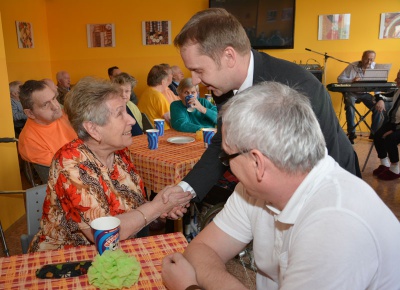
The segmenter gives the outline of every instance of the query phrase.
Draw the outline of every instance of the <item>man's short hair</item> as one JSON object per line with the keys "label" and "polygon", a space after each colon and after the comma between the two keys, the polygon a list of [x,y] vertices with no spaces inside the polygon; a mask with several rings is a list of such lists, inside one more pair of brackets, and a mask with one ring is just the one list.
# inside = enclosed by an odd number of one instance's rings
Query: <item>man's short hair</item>
{"label": "man's short hair", "polygon": [[362,58],[363,58],[371,53],[375,54],[376,56],[376,52],[373,50],[367,50],[363,52]]}
{"label": "man's short hair", "polygon": [[64,110],[68,116],[70,122],[79,137],[83,140],[87,140],[90,136],[82,124],[86,121],[89,121],[101,126],[105,125],[109,119],[110,112],[106,104],[106,100],[114,98],[121,97],[120,90],[118,86],[108,81],[91,77],[85,77],[80,80],[71,90],[66,96],[64,103]]}
{"label": "man's short hair", "polygon": [[174,40],[174,45],[179,48],[189,44],[199,44],[199,52],[204,55],[208,56],[214,60],[219,66],[221,55],[226,47],[230,46],[234,48],[239,54],[243,55],[250,52],[251,48],[250,42],[242,25],[234,16],[222,8],[210,8],[196,13],[184,26]]}
{"label": "man's short hair", "polygon": [[164,66],[158,65],[156,65],[152,67],[148,74],[147,81],[147,85],[153,87],[161,84],[164,79],[168,77],[168,72],[166,71]]}
{"label": "man's short hair", "polygon": [[111,76],[112,76],[114,70],[119,69],[119,67],[115,66],[108,68],[108,75]]}
{"label": "man's short hair", "polygon": [[224,132],[223,142],[239,152],[245,152],[256,149],[263,153],[279,169],[289,174],[304,173],[309,172],[325,154],[325,140],[314,112],[307,97],[295,90],[278,82],[264,82],[241,92],[229,100],[223,107],[221,112]]}
{"label": "man's short hair", "polygon": [[132,89],[136,86],[137,82],[137,80],[132,76],[127,73],[123,72],[119,74],[112,79],[112,82],[120,85],[129,84],[130,84]]}
{"label": "man's short hair", "polygon": [[33,92],[37,91],[41,91],[45,89],[47,86],[44,81],[33,80],[29,80],[24,83],[24,84],[20,86],[20,101],[23,108],[24,109],[33,109],[34,101],[33,103],[32,96]]}

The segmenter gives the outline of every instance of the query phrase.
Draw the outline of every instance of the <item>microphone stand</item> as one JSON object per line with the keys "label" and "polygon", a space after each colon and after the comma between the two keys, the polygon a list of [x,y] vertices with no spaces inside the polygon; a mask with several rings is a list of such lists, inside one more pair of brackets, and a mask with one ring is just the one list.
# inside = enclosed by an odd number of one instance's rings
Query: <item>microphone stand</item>
{"label": "microphone stand", "polygon": [[324,56],[324,64],[323,68],[324,80],[324,84],[326,87],[326,79],[327,61],[330,57],[331,58],[340,62],[346,63],[347,64],[351,64],[351,63],[334,57],[329,55],[325,52],[326,53],[322,53],[315,51],[314,51],[308,48],[305,48],[305,50],[318,54]]}

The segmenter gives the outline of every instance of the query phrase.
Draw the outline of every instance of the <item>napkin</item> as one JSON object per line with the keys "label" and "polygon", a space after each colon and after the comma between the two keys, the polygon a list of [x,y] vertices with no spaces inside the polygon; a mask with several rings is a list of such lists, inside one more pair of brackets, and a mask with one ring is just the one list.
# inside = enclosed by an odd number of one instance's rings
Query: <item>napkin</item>
{"label": "napkin", "polygon": [[121,249],[114,250],[116,251],[107,250],[101,255],[98,254],[94,259],[91,266],[88,271],[88,275],[89,283],[102,290],[111,289],[121,289],[124,287],[129,287],[137,282],[140,274],[141,268],[140,264],[134,256],[130,256]]}

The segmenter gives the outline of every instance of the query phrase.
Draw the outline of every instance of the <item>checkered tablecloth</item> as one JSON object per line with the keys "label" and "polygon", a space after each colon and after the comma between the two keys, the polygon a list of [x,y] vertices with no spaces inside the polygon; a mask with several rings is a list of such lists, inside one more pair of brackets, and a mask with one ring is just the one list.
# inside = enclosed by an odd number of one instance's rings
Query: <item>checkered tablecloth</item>
{"label": "checkered tablecloth", "polygon": [[130,148],[132,156],[133,162],[147,189],[151,189],[155,192],[160,192],[165,186],[177,184],[190,171],[200,158],[205,150],[203,141],[195,141],[191,143],[183,144],[172,144],[167,141],[168,138],[181,136],[197,138],[195,133],[187,133],[179,132],[171,129],[165,131],[164,136],[159,137],[159,142],[158,149],[154,150],[148,149],[148,143],[146,135],[137,136],[133,137],[133,143]]}
{"label": "checkered tablecloth", "polygon": [[[87,275],[72,278],[52,279],[38,279],[35,275],[36,270],[40,268],[44,265],[69,261],[92,260],[97,253],[94,245],[90,246],[85,246],[64,250],[39,252],[31,254],[20,255],[3,258],[0,258],[0,289],[93,289],[97,289],[88,283]],[[173,233],[171,234],[160,235],[143,238],[125,240],[120,243],[121,248],[127,253],[135,257],[140,263],[142,268],[139,280],[136,284],[128,289],[166,289],[162,282],[161,274],[162,260],[164,256],[174,252],[183,252],[187,245],[187,241],[181,233]]]}

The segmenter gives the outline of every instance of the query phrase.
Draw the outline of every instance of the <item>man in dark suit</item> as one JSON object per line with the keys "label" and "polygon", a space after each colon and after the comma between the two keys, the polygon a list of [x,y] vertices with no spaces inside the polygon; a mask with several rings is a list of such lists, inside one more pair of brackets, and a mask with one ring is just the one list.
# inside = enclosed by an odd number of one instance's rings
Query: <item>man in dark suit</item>
{"label": "man in dark suit", "polygon": [[171,67],[172,73],[172,81],[170,85],[168,86],[175,95],[178,96],[177,88],[180,82],[184,77],[184,75],[182,71],[179,66],[175,65]]}
{"label": "man in dark suit", "polygon": [[[214,8],[201,11],[194,15],[175,38],[174,45],[180,49],[181,56],[187,68],[191,71],[193,84],[203,83],[214,94],[216,103],[223,103],[234,94],[263,81],[275,81],[289,86],[304,94],[310,99],[313,109],[316,114],[325,139],[328,154],[334,158],[342,167],[352,173],[360,176],[357,157],[348,139],[340,126],[332,105],[329,93],[318,79],[301,67],[295,64],[251,49],[249,40],[242,26],[235,17],[223,9]],[[166,190],[165,199],[171,191],[191,191],[196,197],[195,201],[201,201],[228,167],[221,164],[218,157],[221,152],[221,122],[219,118],[218,123],[218,133],[213,137],[212,143],[192,170],[179,184]],[[298,144],[301,146],[301,139]]]}

